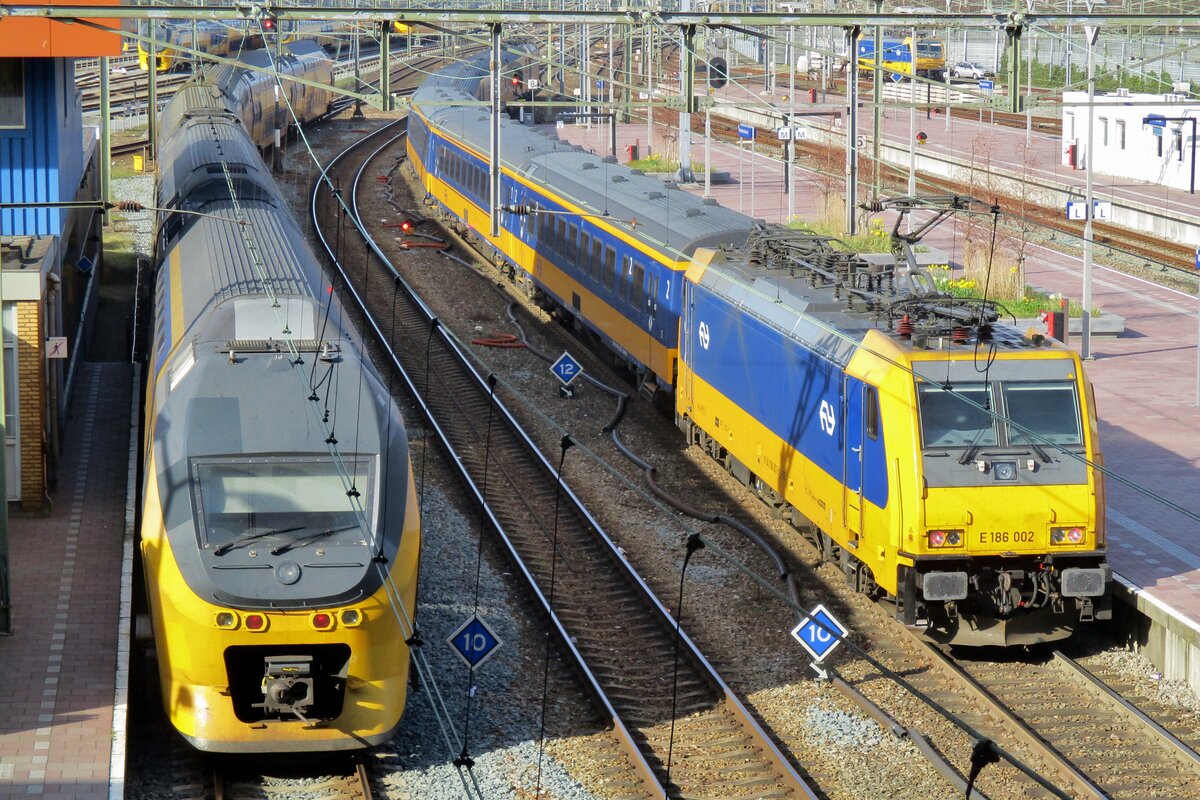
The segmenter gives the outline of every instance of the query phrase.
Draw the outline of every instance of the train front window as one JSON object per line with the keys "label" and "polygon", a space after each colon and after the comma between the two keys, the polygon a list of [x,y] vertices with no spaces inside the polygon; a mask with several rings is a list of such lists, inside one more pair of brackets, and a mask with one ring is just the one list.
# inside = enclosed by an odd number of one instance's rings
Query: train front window
{"label": "train front window", "polygon": [[[369,543],[369,533],[362,530],[339,467],[327,456],[276,456],[245,458],[197,458],[191,463],[200,545],[220,553],[249,544],[271,549],[284,545],[291,547],[308,543],[352,545]],[[366,456],[343,457],[345,468],[352,477],[368,525],[373,525],[374,481],[374,459]]]}
{"label": "train front window", "polygon": [[1009,444],[1029,444],[1031,437],[1034,444],[1078,445],[1082,443],[1080,410],[1074,383],[1064,381],[1047,383],[1004,383],[1003,391],[1007,414],[1012,423],[1033,433],[1033,437],[1011,425],[1006,425]]}
{"label": "train front window", "polygon": [[922,384],[918,386],[923,446],[927,448],[970,447],[997,445],[997,436],[994,418],[980,407],[995,408],[991,401],[991,387],[981,384],[959,384],[948,390],[934,384]]}

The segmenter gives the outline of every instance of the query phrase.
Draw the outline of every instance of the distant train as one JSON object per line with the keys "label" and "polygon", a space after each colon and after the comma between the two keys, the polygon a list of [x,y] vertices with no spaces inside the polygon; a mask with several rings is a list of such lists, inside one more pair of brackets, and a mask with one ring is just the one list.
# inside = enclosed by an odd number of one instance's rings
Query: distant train
{"label": "distant train", "polygon": [[[196,22],[184,21],[157,22],[158,42],[155,48],[155,60],[157,71],[164,72],[191,62],[192,56],[179,48],[195,49],[207,54],[229,58],[236,58],[264,45],[261,26],[273,28],[276,22],[268,19],[262,23],[243,20],[216,21],[212,20],[201,20]],[[331,52],[338,44],[337,33],[343,29],[340,23],[318,20],[285,20],[277,23],[284,42],[301,41],[318,41]],[[149,69],[150,54],[144,41],[138,40],[139,67],[144,71]],[[139,34],[149,37],[150,23],[141,19],[138,25]]]}
{"label": "distant train", "polygon": [[[358,750],[390,739],[405,708],[421,532],[404,423],[324,274],[258,151],[272,141],[266,110],[274,100],[274,79],[260,73],[223,65],[183,86],[163,111],[159,147],[158,219],[143,442],[144,472],[140,549],[154,633],[164,709],[175,729],[197,749],[223,753]],[[281,72],[318,79],[331,68],[318,44],[289,44],[279,62]],[[284,95],[301,114],[327,111],[332,98],[327,91],[282,81]]]}
{"label": "distant train", "polygon": [[[933,40],[904,37],[882,39],[880,66],[884,69],[910,76],[914,75],[914,63],[917,76],[944,82],[946,75],[946,66],[943,46],[941,42]],[[874,39],[868,35],[858,40],[858,62],[860,71],[867,72],[872,71],[876,63]],[[885,73],[880,77],[885,80],[894,73]]]}
{"label": "distant train", "polygon": [[637,373],[642,393],[670,397],[679,428],[813,541],[824,559],[836,562],[857,591],[892,598],[897,618],[933,639],[962,644],[1022,645],[1065,638],[1081,623],[1111,617],[1111,576],[1106,557],[1102,478],[1092,391],[1075,352],[999,323],[996,305],[956,300],[936,293],[926,272],[845,253],[829,240],[754,220],[516,122],[501,120],[500,235],[491,237],[488,222],[488,126],[478,122],[479,109],[455,104],[480,94],[487,63],[476,59],[436,73],[416,92],[409,120],[408,156],[430,204],[495,253],[497,262],[531,297]]}

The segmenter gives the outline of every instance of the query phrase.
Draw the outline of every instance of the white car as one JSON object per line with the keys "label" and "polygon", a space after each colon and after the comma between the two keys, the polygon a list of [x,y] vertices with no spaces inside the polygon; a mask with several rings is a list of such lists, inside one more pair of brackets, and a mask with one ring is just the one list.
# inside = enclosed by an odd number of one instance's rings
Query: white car
{"label": "white car", "polygon": [[952,77],[964,78],[983,79],[987,74],[987,70],[980,64],[968,62],[958,62],[952,66]]}

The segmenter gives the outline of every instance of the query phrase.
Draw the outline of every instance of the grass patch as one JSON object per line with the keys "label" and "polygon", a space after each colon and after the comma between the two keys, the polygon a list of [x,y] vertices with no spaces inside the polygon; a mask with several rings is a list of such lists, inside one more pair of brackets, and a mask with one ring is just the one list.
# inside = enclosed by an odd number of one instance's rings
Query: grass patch
{"label": "grass patch", "polygon": [[[679,170],[680,164],[678,160],[667,160],[655,154],[648,157],[629,161],[625,165],[633,169],[639,169],[647,173],[674,173]],[[704,167],[702,163],[693,162],[692,167],[693,173],[704,174]],[[710,172],[715,172],[715,169],[710,169]]]}
{"label": "grass patch", "polygon": [[[1043,311],[1061,311],[1061,295],[1039,291],[1027,285],[1024,288],[1024,296],[1016,299],[998,300],[999,304],[1017,318],[1035,318]],[[938,291],[960,298],[980,298],[982,295],[980,286],[976,280],[969,277],[955,278],[951,270],[947,268],[933,267],[928,270]],[[1078,302],[1070,301],[1068,315],[1074,317],[1082,317],[1082,307]],[[1098,315],[1100,309],[1096,309],[1093,313]]]}
{"label": "grass patch", "polygon": [[835,238],[846,246],[850,251],[860,253],[891,253],[890,237],[887,231],[880,228],[873,228],[866,233],[853,236],[846,236],[842,234],[840,227],[827,222],[800,220],[793,219],[787,223],[787,227],[804,232]]}

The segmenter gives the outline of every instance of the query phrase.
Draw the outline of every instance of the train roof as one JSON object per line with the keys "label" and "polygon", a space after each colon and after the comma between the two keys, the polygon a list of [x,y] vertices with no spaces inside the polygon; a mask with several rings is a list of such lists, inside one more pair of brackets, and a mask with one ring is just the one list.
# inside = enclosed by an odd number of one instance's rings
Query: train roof
{"label": "train roof", "polygon": [[[700,247],[740,246],[756,224],[751,218],[681,190],[674,182],[665,182],[561,141],[553,132],[527,126],[505,117],[501,117],[501,158],[505,166],[536,184],[552,187],[557,195],[596,214],[623,222],[636,221],[634,236],[658,247],[664,246],[686,257]],[[463,106],[462,102],[475,99],[488,75],[485,56],[451,66],[429,77],[414,95],[414,105],[435,125],[482,152],[490,152],[488,108],[481,106]],[[510,54],[506,63],[511,65],[521,55]]]}
{"label": "train roof", "polygon": [[[762,236],[773,240],[769,245],[751,238],[746,252],[702,251],[694,261],[705,268],[688,273],[695,283],[841,365],[846,365],[870,330],[888,336],[901,350],[914,351],[948,347],[952,345],[994,347],[1001,352],[1026,351],[1040,346],[1003,319],[1002,309],[990,301],[965,300],[928,292],[928,275],[922,270],[896,266],[891,254],[854,254],[842,251],[831,257],[828,238],[780,228]],[[818,243],[802,258],[778,258],[780,241]]]}

